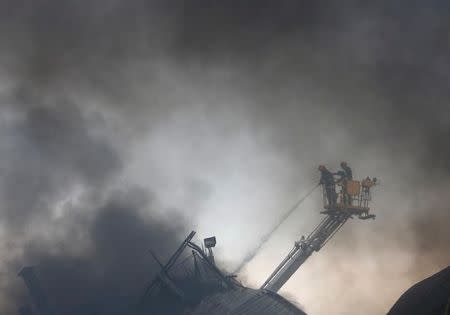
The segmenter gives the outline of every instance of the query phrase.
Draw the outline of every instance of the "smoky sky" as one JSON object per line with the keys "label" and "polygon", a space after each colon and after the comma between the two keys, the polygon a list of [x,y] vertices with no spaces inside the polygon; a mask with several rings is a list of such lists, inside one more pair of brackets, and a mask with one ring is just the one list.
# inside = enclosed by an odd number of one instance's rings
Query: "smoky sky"
{"label": "smoky sky", "polygon": [[[153,260],[149,259],[148,252],[150,248],[164,257],[176,248],[178,239],[184,231],[183,218],[177,215],[168,223],[170,215],[156,219],[147,215],[156,205],[152,192],[135,186],[120,187],[109,190],[109,184],[123,167],[119,152],[104,137],[93,135],[95,128],[89,127],[90,122],[84,118],[76,106],[53,108],[38,105],[21,112],[11,110],[19,116],[10,119],[3,127],[2,142],[7,147],[3,150],[2,187],[2,230],[4,237],[1,250],[6,253],[2,273],[2,307],[6,310],[28,301],[15,276],[16,272],[24,265],[35,265],[54,306],[59,312],[110,313],[131,307],[157,269]],[[79,199],[70,196],[74,189],[78,191]],[[102,121],[93,119],[97,128]]]}
{"label": "smoky sky", "polygon": [[[450,185],[449,53],[450,7],[445,1],[379,1],[370,5],[352,1],[204,1],[98,1],[90,3],[69,0],[9,1],[0,1],[0,141],[1,260],[2,271],[0,308],[12,314],[27,295],[15,275],[23,264],[38,265],[55,304],[62,310],[103,303],[101,299],[128,300],[142,288],[155,270],[145,251],[153,247],[165,258],[191,229],[218,236],[217,260],[231,271],[278,217],[281,210],[317,182],[317,164],[324,163],[334,169],[345,158],[354,169],[355,177],[379,176],[378,219],[371,225],[349,225],[286,286],[286,294],[296,297],[307,312],[320,314],[332,309],[342,314],[351,313],[353,308],[371,314],[386,312],[407,285],[449,264],[449,213],[447,192]],[[304,212],[291,221],[240,276],[254,286],[262,283],[301,232],[307,233],[317,221],[316,214]],[[332,292],[350,292],[336,304]],[[354,263],[370,269],[372,273],[355,270]],[[377,302],[369,298],[387,286]],[[317,198],[308,205],[316,210],[319,205]]]}

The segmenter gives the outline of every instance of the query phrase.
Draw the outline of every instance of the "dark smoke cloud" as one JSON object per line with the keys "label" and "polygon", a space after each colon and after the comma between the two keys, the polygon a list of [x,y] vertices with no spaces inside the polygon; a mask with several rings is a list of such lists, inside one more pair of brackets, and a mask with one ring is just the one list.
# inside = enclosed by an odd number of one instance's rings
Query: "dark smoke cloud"
{"label": "dark smoke cloud", "polygon": [[74,106],[67,106],[61,105],[62,108],[35,107],[16,114],[24,116],[19,118],[10,126],[6,125],[2,133],[2,141],[6,147],[3,155],[1,189],[3,216],[8,222],[7,226],[16,228],[15,224],[22,225],[42,215],[48,215],[53,203],[61,198],[77,185],[81,185],[101,190],[112,177],[121,167],[121,161],[113,147],[103,140],[89,134],[89,122],[82,117],[82,113]]}
{"label": "dark smoke cloud", "polygon": [[[448,263],[448,208],[445,196],[449,184],[450,162],[449,75],[449,8],[445,1],[405,1],[376,3],[289,1],[193,1],[188,4],[157,1],[101,1],[91,2],[43,0],[33,2],[4,0],[0,4],[0,94],[2,105],[0,112],[2,258],[9,273],[22,262],[38,264],[58,307],[69,309],[83,303],[92,304],[138,292],[136,279],[145,279],[155,270],[145,264],[144,248],[161,245],[157,252],[168,253],[176,242],[163,242],[184,220],[176,218],[169,224],[161,217],[160,192],[166,190],[177,204],[203,210],[186,210],[193,226],[218,207],[228,207],[215,227],[238,232],[222,245],[250,242],[264,232],[263,222],[254,222],[254,217],[273,221],[276,214],[270,206],[258,208],[258,213],[235,210],[239,202],[264,197],[278,206],[289,204],[295,187],[306,190],[316,178],[315,164],[348,159],[356,172],[382,174],[378,221],[370,227],[347,227],[321,255],[330,265],[313,258],[310,274],[324,273],[319,286],[310,285],[310,293],[300,290],[306,310],[314,303],[316,308],[332,305],[344,314],[356,303],[368,303],[365,310],[386,311],[395,298],[396,291],[374,303],[371,291],[363,291],[355,279],[370,278],[378,288],[386,284],[355,270],[355,247],[363,258],[374,262],[376,273],[412,280]],[[350,296],[361,295],[361,300],[342,299],[340,305],[319,295],[318,291],[343,292],[344,281]],[[128,172],[133,166],[139,170],[146,185],[139,193],[127,188],[134,179]],[[405,251],[412,262],[407,273],[401,273],[402,263],[394,264]],[[164,180],[173,175],[180,183],[183,198]],[[24,296],[13,284],[15,279],[2,286],[8,294]],[[234,191],[220,196],[222,189],[233,185],[244,191],[245,198]],[[306,215],[304,227],[308,230],[314,220]],[[130,267],[128,273],[121,272],[121,265]],[[250,177],[253,189],[245,189]],[[116,197],[116,185],[124,196]],[[156,197],[143,198],[151,190]],[[257,277],[269,272],[269,265]],[[17,306],[9,300],[8,309]],[[283,239],[278,247],[287,245]]]}
{"label": "dark smoke cloud", "polygon": [[143,294],[145,287],[158,269],[157,265],[148,253],[149,248],[165,259],[169,253],[177,248],[177,241],[183,229],[181,218],[173,218],[175,222],[170,224],[166,221],[149,218],[144,211],[153,204],[148,201],[147,191],[133,190],[125,193],[117,192],[99,209],[92,209],[96,216],[89,220],[82,218],[77,220],[72,218],[60,223],[70,227],[75,234],[85,233],[88,249],[84,255],[74,255],[70,250],[73,245],[72,233],[67,233],[67,239],[49,243],[32,242],[26,246],[26,260],[39,262],[38,271],[52,301],[56,308],[62,313],[107,314],[126,312],[134,309],[139,297]]}
{"label": "dark smoke cloud", "polygon": [[149,259],[148,249],[152,249],[164,258],[176,247],[179,233],[184,233],[181,217],[163,219],[149,216],[157,206],[150,191],[139,188],[122,188],[110,190],[111,184],[122,170],[121,154],[99,130],[106,128],[99,117],[87,118],[78,106],[60,103],[52,106],[38,105],[19,109],[11,107],[2,112],[2,142],[3,146],[1,187],[3,239],[2,244],[4,274],[10,273],[2,279],[3,310],[10,312],[27,301],[25,292],[15,275],[26,264],[36,265],[43,284],[57,310],[65,312],[106,314],[132,306],[157,269],[154,262]]}

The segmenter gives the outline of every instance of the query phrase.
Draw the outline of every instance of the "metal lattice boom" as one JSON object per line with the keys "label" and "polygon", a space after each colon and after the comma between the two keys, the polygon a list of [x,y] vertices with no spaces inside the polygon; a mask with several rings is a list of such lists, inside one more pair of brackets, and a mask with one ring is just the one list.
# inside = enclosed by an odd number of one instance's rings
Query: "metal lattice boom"
{"label": "metal lattice boom", "polygon": [[[308,258],[314,251],[319,251],[334,235],[345,223],[348,219],[354,216],[363,220],[370,219],[374,219],[375,215],[369,213],[368,200],[366,200],[358,188],[359,192],[355,195],[355,199],[347,203],[341,202],[333,205],[327,204],[324,196],[325,203],[324,206],[325,210],[320,213],[327,215],[305,239],[304,235],[299,241],[295,242],[294,247],[263,284],[260,288],[276,292],[279,290]],[[370,193],[370,187],[363,192]],[[339,197],[344,193],[340,192]],[[356,205],[353,204],[355,201]]]}

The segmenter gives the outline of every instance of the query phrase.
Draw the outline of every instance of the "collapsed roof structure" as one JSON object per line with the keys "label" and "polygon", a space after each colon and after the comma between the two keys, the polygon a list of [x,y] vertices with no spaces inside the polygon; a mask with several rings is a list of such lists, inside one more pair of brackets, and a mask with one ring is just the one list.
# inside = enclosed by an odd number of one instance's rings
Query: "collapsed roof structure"
{"label": "collapsed roof structure", "polygon": [[[272,314],[289,315],[303,315],[306,314],[295,305],[279,295],[268,290],[246,288],[232,275],[228,275],[218,269],[214,263],[211,243],[207,243],[209,239],[205,239],[206,251],[191,241],[196,232],[192,232],[165,265],[161,265],[161,270],[151,283],[142,297],[136,310],[137,314],[161,314],[222,315],[268,315]],[[182,253],[187,248],[191,249],[191,255],[183,257]],[[167,299],[168,295],[172,297]]]}

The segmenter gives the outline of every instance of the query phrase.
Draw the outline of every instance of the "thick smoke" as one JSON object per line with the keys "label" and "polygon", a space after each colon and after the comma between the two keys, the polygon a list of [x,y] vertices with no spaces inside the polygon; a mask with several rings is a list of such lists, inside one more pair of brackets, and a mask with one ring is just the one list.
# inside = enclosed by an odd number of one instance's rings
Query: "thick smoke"
{"label": "thick smoke", "polygon": [[158,268],[148,254],[148,249],[152,249],[164,258],[177,247],[177,241],[185,231],[182,218],[175,214],[157,218],[150,215],[158,204],[149,190],[131,186],[125,187],[112,184],[122,169],[121,154],[102,133],[101,129],[105,128],[101,118],[85,118],[76,105],[58,104],[54,106],[39,105],[18,109],[11,107],[2,111],[2,139],[3,149],[1,190],[2,210],[2,295],[2,310],[10,313],[28,300],[16,274],[23,265],[36,265],[38,273],[56,309],[63,313],[110,314],[132,306]]}
{"label": "thick smoke", "polygon": [[[133,190],[126,193],[116,192],[113,197],[100,208],[95,210],[96,216],[90,220],[82,219],[74,220],[69,223],[72,230],[67,236],[67,240],[59,240],[58,244],[35,242],[31,242],[25,249],[27,261],[39,261],[38,271],[54,305],[63,313],[84,314],[108,314],[129,312],[134,309],[146,286],[158,268],[155,262],[148,254],[149,247],[164,258],[179,245],[176,241],[179,235],[178,228],[182,228],[180,218],[174,218],[176,223],[170,223],[149,218],[142,210],[148,209],[150,203],[145,191]],[[80,232],[84,231],[88,249],[82,255],[71,253],[73,240],[72,235]],[[48,248],[45,253],[42,248]]]}
{"label": "thick smoke", "polygon": [[53,203],[64,198],[64,196],[78,185],[87,186],[101,190],[121,166],[121,161],[113,147],[106,142],[89,135],[90,130],[87,121],[81,117],[81,113],[73,106],[66,106],[62,103],[61,108],[52,109],[38,106],[22,111],[16,112],[11,108],[11,115],[22,116],[16,118],[11,122],[4,118],[5,123],[2,134],[2,138],[5,148],[2,181],[2,207],[4,211],[4,217],[8,222],[7,228],[22,227],[35,219],[48,216]]}
{"label": "thick smoke", "polygon": [[[145,283],[155,269],[144,251],[152,247],[166,256],[191,226],[204,234],[215,233],[220,241],[216,256],[234,268],[290,203],[317,181],[316,167],[319,162],[335,168],[340,160],[348,160],[357,177],[372,175],[382,178],[374,203],[378,220],[362,224],[350,223],[285,286],[286,293],[297,297],[308,313],[384,313],[408,285],[449,264],[448,244],[450,155],[449,80],[449,8],[445,1],[405,1],[368,4],[300,1],[200,2],[171,4],[161,1],[99,1],[89,4],[76,1],[5,1],[1,3],[0,79],[1,219],[1,291],[0,310],[12,313],[26,294],[15,275],[22,264],[38,264],[49,291],[60,309],[93,308],[107,300],[126,305]],[[309,231],[318,220],[319,199],[312,199],[257,256],[242,275],[251,284],[259,285],[288,250],[294,239]]]}

